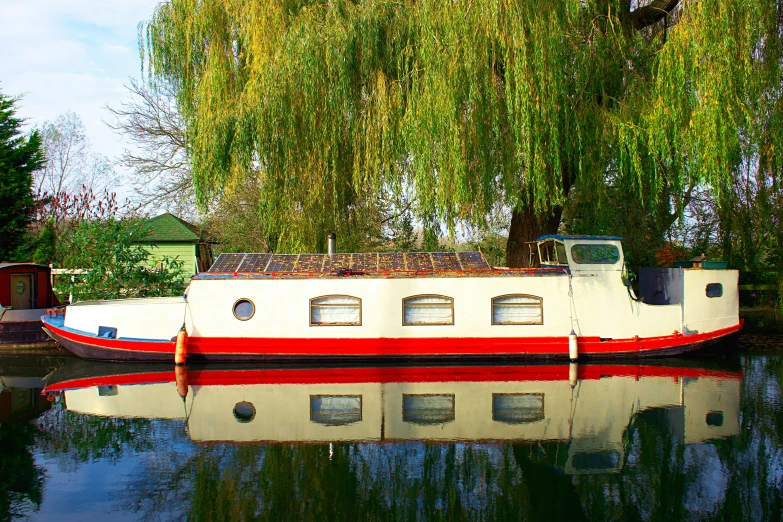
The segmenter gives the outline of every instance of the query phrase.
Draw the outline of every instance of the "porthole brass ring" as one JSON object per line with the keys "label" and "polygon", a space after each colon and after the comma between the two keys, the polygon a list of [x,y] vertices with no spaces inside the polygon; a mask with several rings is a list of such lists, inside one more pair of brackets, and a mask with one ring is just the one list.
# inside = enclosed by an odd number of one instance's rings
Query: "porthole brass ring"
{"label": "porthole brass ring", "polygon": [[[232,313],[238,320],[242,321],[246,321],[250,319],[254,316],[256,309],[254,303],[250,299],[244,298],[239,298],[234,304],[232,308]],[[237,309],[239,305],[244,303],[248,303],[251,307],[252,310],[248,316],[244,317],[237,314]]]}

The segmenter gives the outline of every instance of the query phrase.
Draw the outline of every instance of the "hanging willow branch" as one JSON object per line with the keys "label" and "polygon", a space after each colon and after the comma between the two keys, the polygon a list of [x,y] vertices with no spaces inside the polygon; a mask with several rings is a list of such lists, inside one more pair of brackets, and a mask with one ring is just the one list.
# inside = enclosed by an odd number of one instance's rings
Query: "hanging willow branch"
{"label": "hanging willow branch", "polygon": [[[417,215],[454,225],[460,222],[481,225],[494,207],[531,208],[542,215],[563,204],[572,185],[599,196],[609,183],[629,185],[651,198],[701,182],[717,185],[731,177],[741,157],[765,151],[779,159],[783,130],[764,125],[781,101],[781,7],[771,0],[654,0],[632,11],[630,0],[559,0],[443,2],[435,0],[362,1],[175,0],[159,6],[144,32],[143,47],[149,75],[175,86],[192,157],[195,187],[200,205],[250,175],[260,180],[264,221],[282,249],[322,248],[323,230],[346,228],[375,204],[383,190],[413,190]],[[675,9],[677,22],[669,31],[666,43],[639,29],[662,23]]]}

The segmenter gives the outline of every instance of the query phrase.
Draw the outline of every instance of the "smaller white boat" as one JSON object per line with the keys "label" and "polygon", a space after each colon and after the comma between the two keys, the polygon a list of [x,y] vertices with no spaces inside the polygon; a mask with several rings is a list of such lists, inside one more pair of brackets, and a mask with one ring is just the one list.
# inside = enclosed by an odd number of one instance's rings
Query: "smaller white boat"
{"label": "smaller white boat", "polygon": [[538,239],[539,269],[491,268],[480,252],[320,254],[221,254],[208,272],[194,276],[184,297],[81,302],[43,318],[47,333],[77,356],[94,359],[152,361],[176,359],[218,361],[273,360],[466,360],[504,357],[561,359],[664,356],[700,350],[739,332],[737,270],[699,268],[641,269],[639,297],[624,281],[624,259],[620,237],[545,236]]}

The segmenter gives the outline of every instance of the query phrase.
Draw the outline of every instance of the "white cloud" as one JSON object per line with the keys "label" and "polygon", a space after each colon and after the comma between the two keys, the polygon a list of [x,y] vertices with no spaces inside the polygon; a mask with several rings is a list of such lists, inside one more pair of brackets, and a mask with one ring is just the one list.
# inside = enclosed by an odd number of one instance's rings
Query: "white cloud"
{"label": "white cloud", "polygon": [[118,106],[125,97],[124,85],[130,76],[138,76],[140,71],[137,39],[139,22],[150,19],[159,0],[3,0],[0,4],[0,47],[3,51],[3,58],[0,62],[0,89],[6,95],[23,95],[19,113],[28,120],[28,125],[39,125],[69,110],[77,112],[85,123],[87,134],[95,151],[113,158],[120,154],[124,147],[122,140],[102,122],[109,117],[104,109],[105,105]]}
{"label": "white cloud", "polygon": [[46,69],[63,70],[69,68],[79,68],[85,61],[88,55],[88,48],[84,43],[71,40],[57,39],[39,41],[21,49],[13,60],[20,69],[29,70],[39,70]]}

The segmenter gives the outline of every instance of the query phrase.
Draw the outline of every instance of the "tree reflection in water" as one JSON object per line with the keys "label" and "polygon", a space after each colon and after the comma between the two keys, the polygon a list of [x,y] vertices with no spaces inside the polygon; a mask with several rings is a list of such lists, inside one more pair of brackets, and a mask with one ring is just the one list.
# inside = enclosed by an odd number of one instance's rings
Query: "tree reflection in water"
{"label": "tree reflection in water", "polygon": [[36,433],[35,427],[28,423],[15,423],[0,425],[0,521],[6,521],[18,518],[32,511],[37,510],[42,501],[44,481],[44,470],[35,463],[32,452]]}
{"label": "tree reflection in water", "polygon": [[553,520],[620,519],[632,520],[733,519],[780,520],[783,516],[783,415],[780,389],[783,359],[777,355],[749,355],[742,358],[744,376],[741,391],[739,434],[723,440],[686,444],[671,409],[657,408],[635,414],[623,434],[620,460],[602,456],[615,469],[606,473],[568,474],[569,442],[440,442],[418,441],[336,443],[330,448],[329,444],[285,443],[242,444],[220,443],[197,444],[190,440],[184,420],[123,419],[70,413],[58,405],[33,425],[23,425],[9,437],[3,431],[0,467],[0,520],[18,516],[11,502],[20,494],[34,504],[41,502],[43,473],[31,457],[30,448],[76,466],[94,459],[120,462],[130,454],[141,455],[142,464],[133,471],[121,496],[112,499],[117,509],[134,512],[140,519],[245,520]]}

